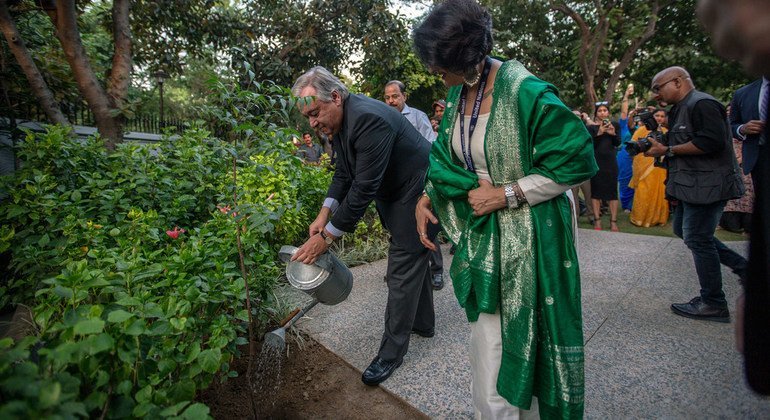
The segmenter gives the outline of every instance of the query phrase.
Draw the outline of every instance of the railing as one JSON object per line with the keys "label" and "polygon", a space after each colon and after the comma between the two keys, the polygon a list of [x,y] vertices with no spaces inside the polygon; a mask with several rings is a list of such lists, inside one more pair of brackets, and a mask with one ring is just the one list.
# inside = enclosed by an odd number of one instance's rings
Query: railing
{"label": "railing", "polygon": [[[161,134],[168,128],[173,127],[172,133],[181,133],[186,127],[186,120],[175,115],[169,116],[165,114],[162,122],[158,114],[138,114],[133,117],[126,120],[123,130],[127,132],[130,131]],[[84,104],[77,105],[73,104],[62,103],[61,107],[63,113],[71,125],[88,126],[95,126],[95,121],[89,108]],[[47,117],[39,106],[27,102],[25,103],[12,104],[13,110],[12,114],[17,121],[35,121],[44,122],[48,121]],[[10,117],[11,113],[6,106],[0,105],[0,117]]]}

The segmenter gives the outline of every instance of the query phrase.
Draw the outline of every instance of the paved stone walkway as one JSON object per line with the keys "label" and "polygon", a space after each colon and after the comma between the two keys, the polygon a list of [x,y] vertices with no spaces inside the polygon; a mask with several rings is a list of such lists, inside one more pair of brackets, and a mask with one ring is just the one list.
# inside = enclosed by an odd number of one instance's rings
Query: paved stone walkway
{"label": "paved stone walkway", "polygon": [[[669,307],[672,302],[686,302],[699,292],[691,255],[680,239],[580,229],[579,234],[579,257],[581,266],[586,360],[585,364],[586,390],[585,417],[594,419],[617,418],[770,418],[770,399],[760,398],[746,387],[742,374],[741,358],[734,346],[734,325],[692,320],[673,315]],[[453,294],[450,280],[444,289],[433,294],[437,320],[435,338],[424,338],[413,335],[404,363],[382,386],[433,418],[472,418],[469,388],[470,376],[467,352],[470,328]],[[362,372],[371,361],[379,346],[382,331],[386,289],[383,279],[386,264],[385,260],[353,268],[354,286],[348,299],[337,306],[318,305],[296,325]],[[724,287],[732,311],[740,289],[736,275],[723,268]],[[728,244],[745,255],[745,241]],[[445,267],[449,267],[451,259],[445,247]]]}

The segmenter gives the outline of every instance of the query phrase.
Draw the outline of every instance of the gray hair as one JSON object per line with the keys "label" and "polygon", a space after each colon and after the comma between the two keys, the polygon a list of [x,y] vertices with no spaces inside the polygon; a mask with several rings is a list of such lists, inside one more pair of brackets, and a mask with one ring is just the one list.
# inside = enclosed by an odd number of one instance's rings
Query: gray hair
{"label": "gray hair", "polygon": [[402,94],[406,94],[406,87],[404,83],[398,80],[392,80],[385,84],[386,88],[391,85],[396,85],[399,89]]}
{"label": "gray hair", "polygon": [[292,94],[298,97],[303,89],[309,86],[313,87],[316,91],[316,99],[326,102],[332,101],[332,92],[336,91],[339,94],[343,101],[347,99],[349,95],[348,89],[341,81],[325,68],[321,66],[317,66],[312,68],[298,78],[291,89]]}

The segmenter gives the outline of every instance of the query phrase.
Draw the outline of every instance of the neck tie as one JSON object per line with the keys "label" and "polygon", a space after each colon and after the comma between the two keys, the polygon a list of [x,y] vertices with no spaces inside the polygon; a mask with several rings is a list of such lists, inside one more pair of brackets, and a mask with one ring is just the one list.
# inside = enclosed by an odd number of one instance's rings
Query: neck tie
{"label": "neck tie", "polygon": [[770,101],[770,83],[765,83],[765,87],[764,94],[761,101],[760,106],[760,120],[765,121],[765,126],[760,134],[759,139],[759,144],[762,145],[766,144],[768,135],[767,135],[769,128],[767,123],[768,111],[768,104]]}

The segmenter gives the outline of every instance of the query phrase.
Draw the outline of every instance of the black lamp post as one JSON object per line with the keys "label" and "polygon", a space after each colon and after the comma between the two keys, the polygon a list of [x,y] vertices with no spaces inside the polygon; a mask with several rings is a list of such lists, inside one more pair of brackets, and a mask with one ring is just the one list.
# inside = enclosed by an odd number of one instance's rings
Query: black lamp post
{"label": "black lamp post", "polygon": [[155,78],[159,88],[160,105],[159,110],[159,117],[160,121],[159,125],[161,129],[164,124],[164,110],[163,89],[164,81],[168,78],[168,74],[162,70],[157,71],[152,74]]}

